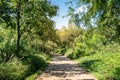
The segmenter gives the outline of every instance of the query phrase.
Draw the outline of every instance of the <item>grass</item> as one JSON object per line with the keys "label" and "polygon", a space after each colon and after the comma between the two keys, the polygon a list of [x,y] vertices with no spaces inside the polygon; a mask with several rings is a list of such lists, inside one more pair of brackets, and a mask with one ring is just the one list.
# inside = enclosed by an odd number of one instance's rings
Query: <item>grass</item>
{"label": "grass", "polygon": [[41,53],[31,54],[24,56],[20,59],[19,59],[16,57],[10,61],[6,62],[4,62],[0,63],[0,79],[3,80],[34,80],[47,66],[50,60],[50,55],[40,52]]}
{"label": "grass", "polygon": [[47,55],[43,53],[42,55],[37,55],[45,60],[43,61],[46,61],[46,64],[43,64],[42,67],[41,67],[34,73],[26,78],[25,80],[33,80],[45,69],[50,61],[50,57]]}
{"label": "grass", "polygon": [[99,79],[97,80],[120,80],[120,46],[110,45],[106,46],[102,47],[103,48],[99,51],[96,51],[96,53],[88,56],[84,56],[79,58],[78,60],[77,58],[77,62],[79,63],[79,65],[83,67],[93,74]]}
{"label": "grass", "polygon": [[23,65],[21,61],[16,58],[12,59],[14,60],[8,62],[4,62],[0,63],[0,79],[3,80],[21,80],[25,78],[26,74],[26,73],[28,70],[28,66],[27,65]]}

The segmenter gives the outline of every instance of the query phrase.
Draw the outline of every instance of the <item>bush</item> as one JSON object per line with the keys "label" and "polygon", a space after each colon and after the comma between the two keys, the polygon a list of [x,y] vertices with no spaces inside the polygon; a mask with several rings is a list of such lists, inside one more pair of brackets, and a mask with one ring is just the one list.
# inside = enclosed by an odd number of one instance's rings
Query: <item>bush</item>
{"label": "bush", "polygon": [[81,49],[75,49],[72,53],[67,56],[72,59],[76,59],[82,56],[83,53],[79,50]]}
{"label": "bush", "polygon": [[0,48],[0,62],[5,62],[9,61],[12,57],[16,55],[15,52],[16,52],[16,48],[15,43],[10,43],[8,42],[10,41],[1,43]]}
{"label": "bush", "polygon": [[56,49],[55,52],[56,53],[64,55],[66,53],[67,49],[65,48],[61,48],[63,49]]}
{"label": "bush", "polygon": [[113,72],[114,78],[114,80],[119,80],[120,78],[120,66],[119,66],[117,67],[116,68],[114,74]]}
{"label": "bush", "polygon": [[54,50],[57,46],[57,44],[51,41],[47,41],[45,45],[45,50],[48,52],[50,52]]}
{"label": "bush", "polygon": [[76,42],[72,44],[74,45],[70,47],[72,48],[67,49],[67,52],[64,54],[66,55],[70,58],[73,59],[77,59],[80,65],[81,66],[82,66],[95,75],[98,79],[99,80],[119,80],[120,78],[120,71],[119,73],[120,67],[120,45],[115,42],[111,41],[111,44],[110,42],[106,42],[109,41],[104,37],[106,36],[100,35],[102,34],[96,32],[95,34],[93,31],[91,32],[86,31],[78,41],[74,41]]}
{"label": "bush", "polygon": [[5,80],[21,80],[25,78],[26,73],[28,69],[28,66],[27,65],[23,65],[21,61],[16,58],[13,59],[13,60],[6,63],[1,63],[0,66],[0,79]]}
{"label": "bush", "polygon": [[[24,62],[27,62],[24,64],[28,64],[29,65],[29,69],[27,74],[29,75],[26,77],[26,80],[34,80],[36,76],[37,77],[39,73],[40,75],[40,72],[46,68],[50,60],[50,56],[47,54],[41,52],[40,54],[36,53],[38,54],[34,54],[34,56],[28,56],[28,58],[24,58]],[[26,61],[27,60],[29,61]]]}
{"label": "bush", "polygon": [[101,50],[95,51],[97,52],[93,55],[86,56],[82,56],[82,57],[78,59],[78,61],[81,67],[82,66],[86,68],[86,69],[96,75],[94,76],[97,76],[98,80],[119,80],[120,78],[119,76],[120,74],[118,70],[120,69],[120,61],[119,63],[120,59],[120,53],[119,55],[120,51],[120,47],[119,45],[114,43],[115,44],[111,44],[104,46],[101,47]]}
{"label": "bush", "polygon": [[65,54],[66,57],[67,55],[67,57],[74,52],[73,51],[73,50],[74,49],[71,48],[67,49],[67,50]]}
{"label": "bush", "polygon": [[[26,56],[22,56],[22,57],[21,59],[15,58],[14,58],[11,60],[7,62],[4,62],[0,63],[0,79],[5,80],[25,80],[26,78],[27,77],[38,71],[38,70],[41,71],[47,66],[49,60],[49,56],[47,54],[43,53],[39,54],[30,54]],[[36,76],[35,76],[31,79],[33,80]]]}
{"label": "bush", "polygon": [[24,65],[28,65],[29,67],[29,69],[27,73],[25,74],[29,75],[36,71],[42,67],[46,65],[46,64],[45,60],[40,57],[36,55],[27,55],[29,56],[24,56],[24,59],[23,57],[22,61]]}

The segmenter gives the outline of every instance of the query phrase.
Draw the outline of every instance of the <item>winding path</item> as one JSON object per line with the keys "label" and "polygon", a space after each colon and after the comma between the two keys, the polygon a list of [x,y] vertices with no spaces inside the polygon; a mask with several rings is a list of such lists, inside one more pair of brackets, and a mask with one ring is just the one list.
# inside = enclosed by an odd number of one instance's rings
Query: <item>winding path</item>
{"label": "winding path", "polygon": [[56,55],[55,56],[54,55],[50,64],[49,64],[45,71],[42,71],[44,72],[40,74],[35,80],[97,80],[94,76],[90,74],[82,68],[80,67],[79,66],[77,63],[72,60],[69,59],[64,56]]}

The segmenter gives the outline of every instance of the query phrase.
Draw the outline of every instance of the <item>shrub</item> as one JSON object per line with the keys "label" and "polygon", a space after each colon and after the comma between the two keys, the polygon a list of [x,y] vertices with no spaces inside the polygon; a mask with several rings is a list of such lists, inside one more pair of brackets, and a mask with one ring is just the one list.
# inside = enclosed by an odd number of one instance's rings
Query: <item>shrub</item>
{"label": "shrub", "polygon": [[[0,79],[5,80],[25,80],[27,76],[29,76],[34,73],[38,71],[38,70],[41,71],[46,67],[48,63],[47,61],[49,61],[49,55],[45,54],[46,53],[43,53],[39,54],[31,54],[23,56],[18,56],[23,58],[19,59],[16,57],[12,59],[7,62],[1,62],[0,65]],[[35,76],[31,79],[33,79],[37,76]]]}
{"label": "shrub", "polygon": [[66,57],[67,55],[67,57],[74,52],[73,51],[73,50],[74,49],[71,48],[67,49],[67,50],[65,54]]}
{"label": "shrub", "polygon": [[120,79],[119,74],[120,76],[119,68],[120,70],[120,61],[119,63],[120,59],[120,53],[119,55],[120,51],[120,47],[119,45],[114,43],[115,44],[111,44],[104,46],[101,47],[101,50],[95,51],[97,52],[93,55],[85,56],[83,56],[78,60],[81,67],[82,66],[86,68],[86,69],[96,75],[94,76],[97,76],[98,80],[118,80]]}
{"label": "shrub", "polygon": [[22,61],[24,65],[28,65],[29,67],[29,69],[27,73],[25,74],[29,75],[36,71],[45,65],[46,65],[46,62],[44,61],[45,60],[40,57],[36,55],[27,55],[29,56],[24,56],[24,58],[22,58]]}
{"label": "shrub", "polygon": [[23,65],[21,61],[16,58],[13,59],[13,60],[6,63],[1,63],[0,66],[0,79],[5,80],[21,80],[25,78],[26,73],[28,69],[29,68],[25,65]]}
{"label": "shrub", "polygon": [[55,53],[56,51],[56,53],[64,55],[66,53],[67,49],[65,48],[61,48],[63,49],[56,49]]}
{"label": "shrub", "polygon": [[82,53],[79,49],[75,49],[72,53],[67,56],[72,59],[76,59],[80,57],[81,55],[82,57]]}

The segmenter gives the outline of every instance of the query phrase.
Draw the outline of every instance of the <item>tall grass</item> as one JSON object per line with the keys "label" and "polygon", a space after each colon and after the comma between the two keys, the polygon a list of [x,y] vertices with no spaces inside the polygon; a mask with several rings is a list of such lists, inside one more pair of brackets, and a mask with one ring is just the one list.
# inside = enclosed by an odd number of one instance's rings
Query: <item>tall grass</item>
{"label": "tall grass", "polygon": [[[29,80],[34,80],[37,75],[43,70],[45,70],[43,69],[47,66],[49,59],[50,61],[50,56],[44,53],[38,53],[40,54],[29,55],[22,57],[24,58],[19,59],[16,57],[11,60],[7,62],[4,62],[0,63],[0,79],[3,80],[26,80],[24,79]],[[32,75],[35,74],[34,76]]]}

